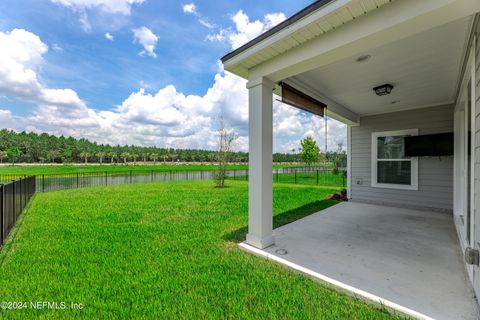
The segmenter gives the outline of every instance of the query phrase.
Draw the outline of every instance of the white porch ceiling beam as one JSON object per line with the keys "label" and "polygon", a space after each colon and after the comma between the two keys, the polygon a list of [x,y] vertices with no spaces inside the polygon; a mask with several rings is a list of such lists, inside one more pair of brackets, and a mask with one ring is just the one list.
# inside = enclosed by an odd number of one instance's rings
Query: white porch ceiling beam
{"label": "white porch ceiling beam", "polygon": [[249,70],[249,78],[267,77],[276,82],[284,80],[291,77],[358,54],[369,50],[430,29],[473,14],[480,11],[480,0],[403,0],[393,2],[387,6],[383,7],[327,33],[300,46],[265,62]]}

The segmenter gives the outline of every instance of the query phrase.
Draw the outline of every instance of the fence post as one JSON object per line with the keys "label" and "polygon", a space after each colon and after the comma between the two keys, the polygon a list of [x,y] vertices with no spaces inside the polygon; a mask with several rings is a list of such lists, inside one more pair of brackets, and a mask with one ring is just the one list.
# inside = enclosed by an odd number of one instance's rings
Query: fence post
{"label": "fence post", "polygon": [[4,239],[4,214],[5,216],[4,210],[5,212],[4,205],[4,189],[3,184],[0,184],[0,214],[1,212],[0,221],[1,229],[0,244],[3,245]]}
{"label": "fence post", "polygon": [[186,180],[188,181],[189,180],[188,175],[188,171],[186,171]]}
{"label": "fence post", "polygon": [[26,205],[28,200],[27,199],[28,180],[25,175],[23,188],[22,193],[23,191],[23,199],[25,207]]}
{"label": "fence post", "polygon": [[172,181],[172,170],[170,170],[170,181]]}
{"label": "fence post", "polygon": [[105,186],[109,185],[108,184],[108,173],[109,172],[105,171]]}
{"label": "fence post", "polygon": [[316,180],[318,186],[319,183],[319,170],[317,168]]}
{"label": "fence post", "polygon": [[279,182],[279,170],[277,167],[276,172],[276,182]]}
{"label": "fence post", "polygon": [[152,169],[151,174],[151,181],[152,183],[154,179],[153,176],[154,174]]}
{"label": "fence post", "polygon": [[15,221],[16,219],[16,186],[15,180],[12,180],[12,190],[13,188],[12,197],[12,201],[13,205],[12,208],[13,208],[12,212],[12,216]]}
{"label": "fence post", "polygon": [[233,180],[237,179],[236,178],[236,171],[234,168],[233,173]]}
{"label": "fence post", "polygon": [[130,185],[132,182],[132,170],[130,170]]}
{"label": "fence post", "polygon": [[43,173],[42,178],[42,192],[45,192],[45,176]]}

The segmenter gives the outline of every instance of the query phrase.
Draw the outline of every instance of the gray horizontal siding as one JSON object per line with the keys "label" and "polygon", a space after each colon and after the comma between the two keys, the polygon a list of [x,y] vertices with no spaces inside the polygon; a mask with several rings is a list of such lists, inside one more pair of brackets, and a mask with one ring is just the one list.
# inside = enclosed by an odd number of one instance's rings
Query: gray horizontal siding
{"label": "gray horizontal siding", "polygon": [[475,58],[476,66],[476,71],[475,75],[476,83],[475,93],[476,99],[475,103],[476,113],[475,123],[474,127],[476,128],[475,141],[475,167],[474,172],[475,176],[474,191],[474,197],[475,199],[474,208],[476,212],[475,216],[477,217],[480,209],[480,39],[478,39],[480,36],[480,23],[477,23],[477,29],[476,31],[477,37],[477,41],[475,50],[476,54]]}
{"label": "gray horizontal siding", "polygon": [[[372,132],[412,129],[418,128],[421,135],[448,132],[453,132],[453,106],[449,105],[370,116],[362,117],[358,127],[352,127],[352,143],[351,154],[352,160],[351,169],[352,182],[351,197],[353,201],[358,201],[419,208],[432,208],[449,211],[453,209],[453,157],[419,157],[419,190],[405,190],[371,187],[371,136]],[[362,178],[362,185],[355,185],[356,178]]]}

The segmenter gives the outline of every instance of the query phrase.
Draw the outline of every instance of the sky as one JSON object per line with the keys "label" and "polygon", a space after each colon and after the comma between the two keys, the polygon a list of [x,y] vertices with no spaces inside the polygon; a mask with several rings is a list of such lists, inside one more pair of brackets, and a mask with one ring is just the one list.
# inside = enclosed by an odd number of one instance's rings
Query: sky
{"label": "sky", "polygon": [[[220,61],[222,56],[252,39],[312,2],[279,0],[270,2],[241,0],[223,1],[119,0],[1,0],[0,5],[0,127],[21,131],[46,132],[51,134],[86,138],[100,143],[142,145],[163,147],[216,149],[220,117],[228,130],[234,130],[238,137],[234,145],[237,150],[248,150],[248,93],[245,80],[224,71]],[[298,149],[302,137],[313,136],[324,149],[324,119],[274,101],[274,152],[291,152]],[[328,144],[330,151],[346,141],[346,127],[335,120],[328,120]]]}

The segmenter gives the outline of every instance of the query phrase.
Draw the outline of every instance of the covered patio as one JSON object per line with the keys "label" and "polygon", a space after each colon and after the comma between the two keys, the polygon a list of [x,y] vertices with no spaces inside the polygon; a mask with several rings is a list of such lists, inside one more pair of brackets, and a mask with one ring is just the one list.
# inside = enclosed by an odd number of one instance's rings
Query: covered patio
{"label": "covered patio", "polygon": [[[480,30],[480,0],[319,0],[260,36],[222,58],[226,70],[246,79],[249,92],[249,200],[248,234],[242,248],[290,267],[346,291],[419,319],[478,319],[477,302],[473,291],[480,293],[480,224],[474,222],[478,217],[480,181]],[[347,196],[349,201],[275,230],[272,223],[272,185],[273,91],[283,102],[315,114],[340,121],[347,126]]]}
{"label": "covered patio", "polygon": [[459,245],[451,215],[400,208],[349,202],[344,202],[307,217],[274,230],[275,244],[263,250],[257,249],[245,243],[240,246],[245,250],[280,263],[358,297],[420,319],[478,319],[476,304],[473,292],[463,261],[463,256]]}

